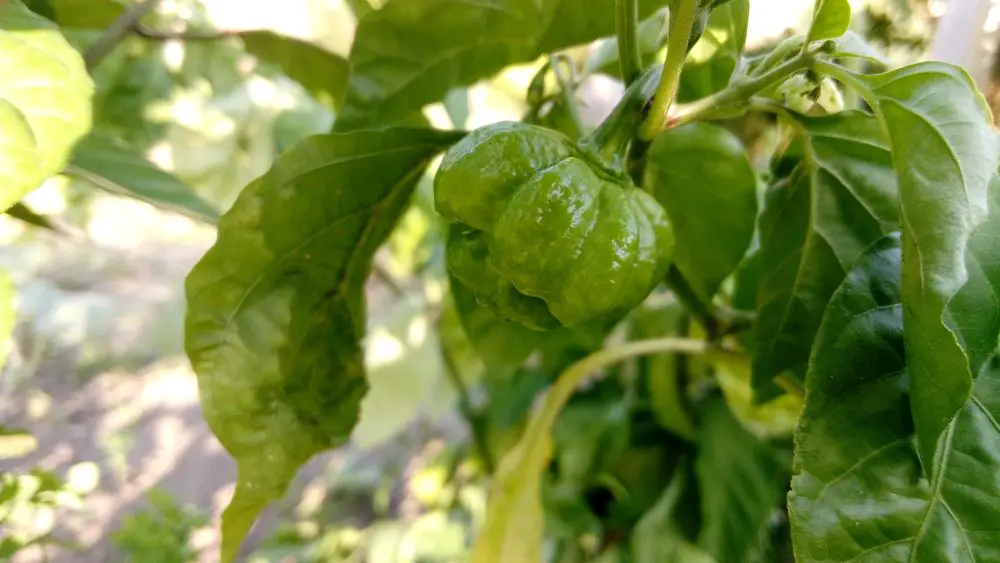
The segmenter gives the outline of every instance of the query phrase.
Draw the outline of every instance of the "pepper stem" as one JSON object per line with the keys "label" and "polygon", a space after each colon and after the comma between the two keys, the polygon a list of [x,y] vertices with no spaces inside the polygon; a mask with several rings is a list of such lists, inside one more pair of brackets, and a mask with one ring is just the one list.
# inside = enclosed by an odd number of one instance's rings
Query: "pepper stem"
{"label": "pepper stem", "polygon": [[627,176],[626,171],[628,149],[645,117],[647,103],[654,93],[662,71],[662,66],[656,65],[644,71],[641,76],[628,87],[623,97],[607,119],[592,133],[580,142],[580,148],[593,156],[617,175]]}
{"label": "pepper stem", "polygon": [[648,121],[642,127],[641,136],[645,139],[652,139],[667,126],[669,111],[679,88],[681,76],[690,45],[692,32],[699,15],[699,0],[679,0],[676,11],[671,11],[669,32],[664,74],[658,89]]}

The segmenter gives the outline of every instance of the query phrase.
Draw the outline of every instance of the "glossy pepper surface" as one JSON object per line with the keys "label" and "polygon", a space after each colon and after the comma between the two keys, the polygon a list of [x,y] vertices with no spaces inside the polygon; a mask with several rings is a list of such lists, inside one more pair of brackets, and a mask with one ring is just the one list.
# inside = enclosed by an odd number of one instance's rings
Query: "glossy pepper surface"
{"label": "glossy pepper surface", "polygon": [[672,257],[674,238],[664,209],[650,196],[633,185],[626,175],[584,144],[575,144],[559,132],[523,123],[501,122],[475,130],[447,152],[434,181],[436,210],[454,224],[447,248],[450,273],[474,292],[481,303],[501,316],[537,329],[579,325],[589,321],[623,315],[642,302],[663,277]]}

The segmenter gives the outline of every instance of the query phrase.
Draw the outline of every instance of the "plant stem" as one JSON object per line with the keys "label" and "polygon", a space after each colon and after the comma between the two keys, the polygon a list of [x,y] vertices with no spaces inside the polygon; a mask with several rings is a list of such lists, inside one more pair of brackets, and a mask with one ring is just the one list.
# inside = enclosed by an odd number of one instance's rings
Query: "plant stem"
{"label": "plant stem", "polygon": [[193,32],[188,31],[176,32],[168,32],[151,29],[141,25],[137,25],[132,29],[136,35],[144,39],[159,41],[179,40],[184,41],[210,41],[219,40],[238,35],[239,31],[227,31]]}
{"label": "plant stem", "polygon": [[139,20],[153,9],[157,4],[159,0],[147,0],[132,6],[127,10],[114,22],[110,25],[96,41],[87,48],[84,54],[84,60],[88,71],[92,70],[109,54],[115,49],[120,42],[134,30]]}
{"label": "plant stem", "polygon": [[671,265],[667,274],[667,282],[677,299],[682,305],[703,327],[709,340],[714,340],[720,335],[720,323],[709,304],[704,302],[696,293],[688,281],[675,265]]}
{"label": "plant stem", "polygon": [[732,117],[740,115],[746,111],[745,103],[756,93],[779,84],[791,76],[807,69],[815,63],[811,53],[797,55],[784,63],[758,76],[738,78],[725,89],[713,95],[680,107],[669,127],[676,127],[697,121]]}
{"label": "plant stem", "polygon": [[872,93],[870,87],[860,78],[848,69],[840,65],[826,61],[820,60],[816,60],[812,62],[812,68],[819,74],[829,76],[858,92],[864,99],[870,102],[872,97]]}
{"label": "plant stem", "polygon": [[489,476],[495,472],[495,461],[488,443],[487,432],[483,418],[476,410],[472,404],[467,387],[464,382],[452,355],[443,345],[441,353],[445,366],[446,375],[457,393],[459,410],[469,427],[473,446],[481,457],[485,471]]}
{"label": "plant stem", "polygon": [[559,414],[580,383],[593,372],[619,362],[635,357],[658,353],[672,353],[694,355],[710,355],[725,358],[743,358],[740,354],[715,347],[706,341],[680,338],[663,338],[631,342],[620,346],[600,350],[580,360],[562,372],[555,383],[550,389],[541,408],[533,414],[524,434],[514,452],[520,451],[524,459],[538,459],[540,450],[548,446],[549,433]]}
{"label": "plant stem", "polygon": [[645,139],[651,139],[666,127],[668,120],[668,115],[677,93],[691,35],[698,13],[698,0],[678,0],[677,10],[670,13],[669,35],[663,73],[648,118],[640,130],[640,136]]}
{"label": "plant stem", "polygon": [[659,65],[655,65],[643,71],[638,79],[628,86],[623,97],[607,119],[579,143],[581,149],[594,156],[596,161],[603,162],[615,175],[627,176],[628,151],[644,118],[644,110],[649,98],[654,92],[660,78],[661,69]]}
{"label": "plant stem", "polygon": [[637,29],[638,23],[638,0],[615,0],[615,26],[618,48],[620,73],[624,84],[628,86],[638,78],[642,71],[642,64],[640,55]]}

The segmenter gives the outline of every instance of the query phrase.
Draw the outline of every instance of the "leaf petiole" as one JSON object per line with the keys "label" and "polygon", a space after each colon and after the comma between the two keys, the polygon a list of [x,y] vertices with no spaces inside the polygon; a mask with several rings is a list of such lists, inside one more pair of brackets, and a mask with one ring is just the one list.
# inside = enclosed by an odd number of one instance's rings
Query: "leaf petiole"
{"label": "leaf petiole", "polygon": [[838,64],[823,60],[814,60],[812,66],[813,70],[819,74],[828,76],[838,81],[856,91],[866,100],[870,100],[872,96],[871,90],[867,84],[856,76],[852,71]]}

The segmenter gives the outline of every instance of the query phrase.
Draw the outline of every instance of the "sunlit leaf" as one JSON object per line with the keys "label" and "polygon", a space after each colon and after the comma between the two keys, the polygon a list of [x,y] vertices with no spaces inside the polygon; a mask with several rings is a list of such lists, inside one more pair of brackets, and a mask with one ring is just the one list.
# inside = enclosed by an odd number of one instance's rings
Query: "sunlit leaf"
{"label": "sunlit leaf", "polygon": [[232,562],[243,539],[262,509],[271,501],[281,497],[297,469],[313,455],[345,441],[357,419],[358,406],[366,389],[360,342],[365,327],[364,288],[374,252],[391,231],[431,158],[461,135],[428,130],[390,129],[309,137],[278,158],[269,172],[249,185],[219,223],[218,240],[187,278],[186,350],[198,376],[204,416],[220,441],[238,462],[239,477],[233,499],[223,515],[222,560]]}
{"label": "sunlit leaf", "polygon": [[0,62],[0,186],[0,210],[5,210],[64,166],[75,143],[91,128],[91,100],[94,88],[79,53],[68,44],[54,24],[30,11],[18,0],[7,0],[0,4]]}
{"label": "sunlit leaf", "polygon": [[74,151],[66,174],[83,179],[97,187],[114,194],[134,198],[158,207],[186,215],[204,222],[216,223],[219,213],[215,208],[196,194],[185,184],[171,174],[159,168],[133,149],[111,137],[93,132],[79,142]]}
{"label": "sunlit leaf", "polygon": [[807,37],[808,42],[836,38],[848,30],[851,22],[851,6],[849,0],[816,0],[812,22]]}

